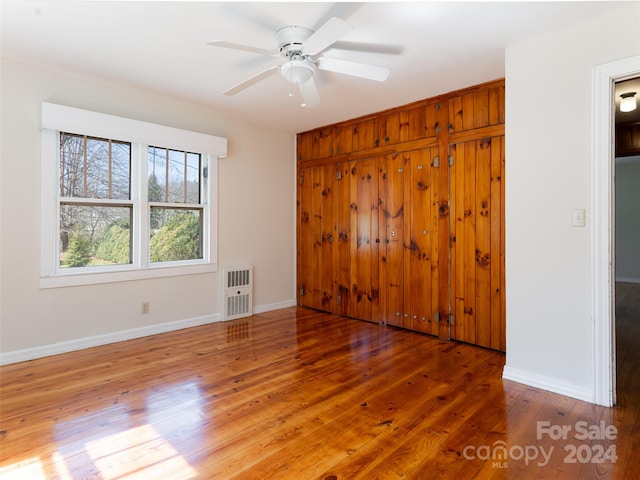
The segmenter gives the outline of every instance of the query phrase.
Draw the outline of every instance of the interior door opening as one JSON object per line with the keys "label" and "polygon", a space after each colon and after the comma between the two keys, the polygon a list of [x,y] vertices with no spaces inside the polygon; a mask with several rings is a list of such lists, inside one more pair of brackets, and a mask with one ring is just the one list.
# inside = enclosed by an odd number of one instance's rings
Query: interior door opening
{"label": "interior door opening", "polygon": [[615,366],[613,370],[615,391],[614,398],[619,404],[627,395],[631,377],[629,373],[633,363],[637,361],[640,348],[640,262],[637,247],[640,243],[640,191],[637,186],[640,182],[640,107],[634,102],[626,109],[622,104],[622,99],[640,96],[640,77],[615,82],[614,89],[615,118],[614,127],[615,149],[613,193],[614,242],[612,254],[614,266],[613,323]]}

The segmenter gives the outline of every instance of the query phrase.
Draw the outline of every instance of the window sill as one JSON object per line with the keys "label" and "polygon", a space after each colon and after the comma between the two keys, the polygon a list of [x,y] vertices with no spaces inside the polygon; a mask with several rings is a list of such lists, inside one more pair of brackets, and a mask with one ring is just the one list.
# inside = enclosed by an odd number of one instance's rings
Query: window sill
{"label": "window sill", "polygon": [[181,265],[149,267],[150,268],[100,272],[66,273],[40,277],[40,289],[46,289],[99,284],[120,282],[189,275],[217,272],[218,267],[217,263],[201,263],[192,265]]}

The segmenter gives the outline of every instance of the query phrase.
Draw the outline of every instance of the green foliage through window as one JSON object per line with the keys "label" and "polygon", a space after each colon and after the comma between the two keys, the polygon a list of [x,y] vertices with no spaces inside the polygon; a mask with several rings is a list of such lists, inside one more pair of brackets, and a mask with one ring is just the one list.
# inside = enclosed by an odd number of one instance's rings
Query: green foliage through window
{"label": "green foliage through window", "polygon": [[182,210],[158,208],[152,208],[152,217],[164,218],[165,220],[160,228],[152,229],[150,243],[150,259],[151,263],[187,260],[202,258],[201,235],[201,212],[197,210]]}

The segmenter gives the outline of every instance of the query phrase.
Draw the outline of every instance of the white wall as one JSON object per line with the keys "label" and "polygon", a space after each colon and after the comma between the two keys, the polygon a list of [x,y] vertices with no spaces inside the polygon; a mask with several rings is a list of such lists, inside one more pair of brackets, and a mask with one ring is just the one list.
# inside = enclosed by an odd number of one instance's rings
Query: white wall
{"label": "white wall", "polygon": [[[3,60],[1,75],[1,240],[0,351],[5,362],[72,348],[84,344],[99,343],[170,326],[211,321],[220,317],[218,274],[206,274],[43,290],[39,288],[39,265],[40,145],[39,114],[40,102],[46,101],[210,134],[228,138],[228,157],[219,161],[219,266],[253,263],[255,280],[254,303],[256,310],[267,310],[295,304],[295,176],[294,135],[227,118],[224,114],[149,93],[91,80],[77,78]],[[140,315],[140,303],[150,301],[150,315]]]}
{"label": "white wall", "polygon": [[615,158],[615,244],[616,280],[625,282],[640,283],[640,156]]}
{"label": "white wall", "polygon": [[[590,184],[593,94],[591,85],[593,68],[612,61],[640,54],[640,6],[637,2],[602,17],[509,47],[506,52],[506,237],[507,355],[504,377],[590,401],[594,395],[594,376],[593,321],[591,307],[591,231],[589,207],[592,195]],[[587,226],[571,227],[571,209],[587,209]]]}

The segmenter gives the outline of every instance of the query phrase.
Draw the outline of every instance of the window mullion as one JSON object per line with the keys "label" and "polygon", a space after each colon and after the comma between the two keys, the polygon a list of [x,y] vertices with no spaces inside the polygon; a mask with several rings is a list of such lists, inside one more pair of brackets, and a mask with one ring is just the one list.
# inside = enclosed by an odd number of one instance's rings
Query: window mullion
{"label": "window mullion", "polygon": [[83,138],[83,185],[84,189],[83,193],[83,197],[87,197],[88,195],[87,174],[87,148],[88,140],[87,142],[87,137],[86,134]]}
{"label": "window mullion", "polygon": [[145,268],[149,266],[149,231],[150,227],[149,222],[150,210],[148,198],[148,146],[143,144],[136,144],[137,151],[135,156],[137,163],[136,171],[138,176],[133,184],[136,189],[136,219],[135,223],[136,227],[136,234],[134,244],[134,252],[136,259],[136,265]]}
{"label": "window mullion", "polygon": [[168,203],[169,199],[169,150],[167,147],[165,150],[165,196],[164,198]]}
{"label": "window mullion", "polygon": [[112,141],[113,140],[109,139],[108,144],[108,198],[113,198],[113,193],[112,189],[113,181],[113,162],[112,153],[113,155],[112,146]]}

